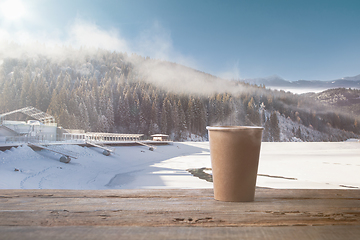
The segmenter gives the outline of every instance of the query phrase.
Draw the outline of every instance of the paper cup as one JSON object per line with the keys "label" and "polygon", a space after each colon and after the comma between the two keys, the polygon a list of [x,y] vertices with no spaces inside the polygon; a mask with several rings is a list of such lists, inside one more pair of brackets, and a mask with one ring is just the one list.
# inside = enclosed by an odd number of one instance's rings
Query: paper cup
{"label": "paper cup", "polygon": [[208,126],[207,129],[209,133],[210,149],[214,191],[214,198],[221,201],[240,202],[247,202],[254,201],[257,174],[262,135],[263,128],[261,127],[233,126]]}

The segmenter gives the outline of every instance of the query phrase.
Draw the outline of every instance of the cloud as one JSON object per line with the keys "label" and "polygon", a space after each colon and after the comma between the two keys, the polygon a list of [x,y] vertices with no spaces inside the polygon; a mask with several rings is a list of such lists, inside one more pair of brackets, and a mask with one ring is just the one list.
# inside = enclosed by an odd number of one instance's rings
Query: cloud
{"label": "cloud", "polygon": [[152,25],[147,29],[143,30],[136,39],[135,43],[132,47],[133,51],[143,56],[148,56],[154,59],[164,60],[178,63],[187,66],[194,68],[197,68],[197,63],[194,58],[190,56],[186,56],[182,54],[174,48],[173,42],[171,36],[171,31],[163,27],[158,21],[154,21]]}
{"label": "cloud", "polygon": [[137,38],[133,49],[141,55],[146,56],[150,56],[157,59],[167,60],[170,54],[173,50],[171,35],[170,31],[163,28],[158,21],[155,21],[152,26],[148,29],[143,30]]}
{"label": "cloud", "polygon": [[[36,32],[32,32],[22,29],[14,31],[4,27],[0,29],[0,40],[17,43],[23,46],[28,46],[39,43],[47,47],[67,45],[71,46],[75,48],[86,47],[100,48],[108,50],[119,51],[129,51],[127,40],[121,37],[119,31],[115,29],[105,30],[93,23],[87,22],[80,19],[76,19],[73,24],[71,24],[69,28],[63,31],[55,29],[51,32],[40,31]],[[24,51],[28,51],[31,49],[25,48]]]}
{"label": "cloud", "polygon": [[120,36],[119,30],[112,28],[108,30],[103,29],[93,23],[87,22],[80,19],[76,19],[74,23],[71,26],[67,34],[67,38],[66,42],[67,44],[77,48],[82,47],[92,47],[115,51],[126,52],[130,50],[128,45],[128,41]]}
{"label": "cloud", "polygon": [[[61,46],[71,46],[76,49],[82,47],[88,51],[102,49],[121,52],[134,53],[144,57],[149,56],[152,60],[146,60],[137,56],[128,55],[129,59],[141,75],[144,80],[152,83],[169,91],[180,93],[209,94],[220,92],[235,92],[234,82],[225,81],[214,76],[202,73],[196,70],[196,61],[190,56],[185,56],[175,49],[173,43],[171,36],[171,32],[163,27],[159,22],[154,22],[148,29],[144,29],[134,40],[124,38],[118,29],[112,28],[104,29],[94,23],[77,18],[66,30],[53,29],[52,32],[30,32],[25,30],[9,31],[5,28],[0,28],[0,59],[6,57],[20,57],[24,55],[29,56],[35,56],[39,54],[57,60],[61,60],[68,57],[81,58],[84,60],[84,56],[70,52],[63,51],[69,48],[61,48]],[[224,77],[230,79],[239,78],[238,62],[236,62],[230,71],[222,73]],[[1,40],[20,44],[21,47],[17,47],[13,49],[4,48],[5,44],[1,44]],[[240,91],[237,87],[235,91]],[[175,62],[179,64],[170,63]]]}
{"label": "cloud", "polygon": [[205,95],[209,95],[226,92],[235,94],[245,90],[245,88],[240,86],[234,81],[228,81],[196,70],[185,66],[164,61],[158,60],[146,60],[135,58],[129,58],[132,60],[140,75],[144,80],[149,82],[168,91],[181,94],[186,93]]}
{"label": "cloud", "polygon": [[239,60],[237,60],[232,66],[228,67],[228,69],[224,71],[218,73],[217,75],[222,78],[230,80],[236,79],[236,80],[240,79],[240,73],[239,64]]}
{"label": "cloud", "polygon": [[74,54],[74,52],[68,52],[72,48],[62,48],[62,46],[70,46],[75,49],[82,47],[86,49],[86,53],[90,53],[96,51],[98,48],[113,51],[125,52],[130,51],[128,45],[128,41],[122,38],[118,30],[114,29],[103,29],[93,23],[84,21],[80,19],[76,19],[66,30],[54,29],[50,31],[45,31],[31,32],[24,29],[9,29],[4,26],[0,28],[0,64],[4,58],[8,58],[35,57],[39,55],[45,56],[56,61],[68,58],[76,58],[78,61],[84,59],[85,55],[83,54]]}
{"label": "cloud", "polygon": [[[120,30],[115,28],[103,28],[92,22],[84,20],[78,17],[64,30],[54,28],[50,31],[29,31],[25,29],[18,28],[14,29],[4,25],[0,26],[0,41],[13,42],[21,45],[22,49],[18,49],[16,56],[22,53],[31,54],[48,54],[51,58],[54,54],[59,55],[54,48],[58,46],[71,46],[74,48],[86,47],[91,48],[98,48],[113,51],[132,53],[136,53],[142,56],[148,56],[153,59],[159,59],[174,62],[195,68],[197,65],[195,60],[190,56],[186,56],[182,54],[174,48],[170,30],[166,29],[157,20],[148,28],[142,31],[133,39],[128,39],[122,36]],[[6,49],[0,48],[4,55],[10,55],[3,52],[11,53]],[[15,57],[13,52],[10,54]]]}

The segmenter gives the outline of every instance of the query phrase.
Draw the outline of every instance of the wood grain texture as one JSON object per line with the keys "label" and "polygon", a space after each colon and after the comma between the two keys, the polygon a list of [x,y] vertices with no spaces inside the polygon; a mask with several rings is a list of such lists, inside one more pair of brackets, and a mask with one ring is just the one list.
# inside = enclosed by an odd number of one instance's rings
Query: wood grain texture
{"label": "wood grain texture", "polygon": [[304,239],[309,240],[328,240],[351,239],[358,239],[360,235],[360,228],[356,226],[320,226],[290,227],[214,227],[210,228],[206,227],[135,227],[94,226],[96,227],[85,226],[47,227],[4,227],[0,226],[0,239],[5,240],[25,239],[30,240],[48,239],[55,240],[61,239],[94,240],[104,239],[111,240],[125,239],[129,240],[138,239],[152,239],[161,240],[186,239],[190,240],[201,239],[217,239],[236,240],[240,239],[271,240],[300,240]]}
{"label": "wood grain texture", "polygon": [[[217,201],[213,199],[213,192],[210,188],[200,190],[0,190],[0,233],[9,237],[25,233],[36,232],[43,234],[51,230],[54,234],[61,229],[71,230],[79,234],[85,234],[89,228],[96,232],[95,236],[104,232],[119,232],[118,226],[126,232],[140,232],[145,231],[166,236],[171,233],[182,232],[185,239],[190,239],[191,234],[195,231],[201,231],[214,237],[210,232],[222,232],[231,239],[232,234],[254,234],[259,238],[272,231],[279,233],[284,232],[293,239],[304,239],[292,237],[298,231],[306,231],[310,235],[305,239],[320,239],[315,236],[319,231],[327,237],[336,235],[337,230],[330,230],[334,227],[348,236],[360,234],[360,190],[322,190],[256,189],[255,202],[239,203]],[[262,229],[255,234],[255,228]]]}

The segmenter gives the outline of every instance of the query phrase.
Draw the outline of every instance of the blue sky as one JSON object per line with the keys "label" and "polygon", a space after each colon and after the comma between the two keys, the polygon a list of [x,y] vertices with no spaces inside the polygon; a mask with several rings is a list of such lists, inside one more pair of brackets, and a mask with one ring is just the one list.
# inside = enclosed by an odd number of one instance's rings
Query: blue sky
{"label": "blue sky", "polygon": [[287,80],[293,81],[301,79],[310,80],[331,80],[360,74],[360,0],[266,0],[238,1],[164,0],[120,0],[116,1],[104,0],[71,0],[17,0],[23,8],[18,15],[9,16],[11,5],[4,5],[7,0],[0,0],[0,7],[8,6],[9,11],[0,11],[0,38],[22,43],[36,41],[48,44],[68,44],[77,47],[81,45],[91,45],[118,51],[134,52],[144,56],[163,59],[193,67],[201,71],[228,78],[253,78],[277,75]]}

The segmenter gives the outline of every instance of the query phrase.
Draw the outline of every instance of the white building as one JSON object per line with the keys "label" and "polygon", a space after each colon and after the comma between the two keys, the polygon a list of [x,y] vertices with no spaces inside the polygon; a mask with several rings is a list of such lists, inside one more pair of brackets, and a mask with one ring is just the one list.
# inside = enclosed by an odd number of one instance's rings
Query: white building
{"label": "white building", "polygon": [[[24,121],[3,121],[2,127],[3,131],[0,131],[0,136],[7,138],[7,141],[21,141],[25,140],[34,141],[56,141],[57,131],[57,124],[50,125],[46,125],[38,121],[34,120],[30,120],[26,122]],[[4,129],[11,130],[13,131],[9,134],[9,131],[4,132]],[[13,134],[16,133],[16,135]]]}
{"label": "white building", "polygon": [[[28,107],[22,109],[16,110],[8,113],[0,114],[0,142],[26,142],[30,141],[34,142],[43,141],[57,141],[57,125],[53,117],[39,110],[32,107]],[[5,117],[15,113],[22,113],[30,117],[36,120],[21,121],[5,120]]]}
{"label": "white building", "polygon": [[168,139],[169,135],[161,134],[155,134],[150,136],[153,138],[153,141],[168,141]]}

